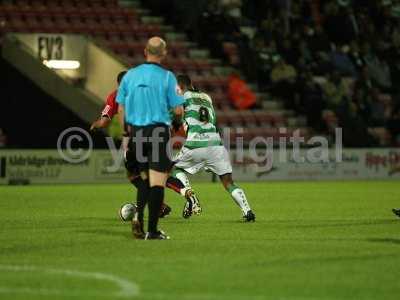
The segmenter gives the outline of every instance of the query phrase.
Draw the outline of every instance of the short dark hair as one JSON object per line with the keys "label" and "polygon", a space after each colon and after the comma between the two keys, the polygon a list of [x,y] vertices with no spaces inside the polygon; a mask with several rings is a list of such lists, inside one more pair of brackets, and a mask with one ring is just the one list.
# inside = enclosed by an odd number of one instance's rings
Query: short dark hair
{"label": "short dark hair", "polygon": [[119,85],[122,80],[124,76],[127,72],[128,71],[124,71],[120,72],[117,76],[117,82]]}
{"label": "short dark hair", "polygon": [[192,86],[192,82],[190,77],[188,75],[184,74],[181,74],[177,76],[177,81],[179,85],[182,85],[186,87],[190,87]]}

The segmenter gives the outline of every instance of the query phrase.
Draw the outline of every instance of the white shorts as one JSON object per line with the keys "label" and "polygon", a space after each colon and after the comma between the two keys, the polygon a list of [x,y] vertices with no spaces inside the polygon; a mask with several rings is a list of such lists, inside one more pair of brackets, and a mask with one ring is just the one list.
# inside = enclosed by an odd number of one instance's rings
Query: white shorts
{"label": "white shorts", "polygon": [[175,166],[182,169],[191,174],[194,174],[205,168],[209,170],[218,175],[222,175],[232,173],[232,167],[230,161],[228,152],[224,146],[220,145],[218,146],[213,146],[191,149],[183,147],[174,160],[176,162]]}

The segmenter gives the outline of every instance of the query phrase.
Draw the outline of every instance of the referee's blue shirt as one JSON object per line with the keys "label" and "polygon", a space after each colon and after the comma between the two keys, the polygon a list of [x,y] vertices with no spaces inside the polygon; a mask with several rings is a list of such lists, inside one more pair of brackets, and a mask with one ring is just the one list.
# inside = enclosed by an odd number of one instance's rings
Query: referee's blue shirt
{"label": "referee's blue shirt", "polygon": [[178,95],[178,87],[176,78],[174,74],[155,63],[145,63],[130,70],[125,74],[118,90],[117,99],[117,103],[124,105],[126,123],[136,126],[145,126],[160,123],[170,125],[171,121],[169,110],[183,104],[184,100],[182,96]]}

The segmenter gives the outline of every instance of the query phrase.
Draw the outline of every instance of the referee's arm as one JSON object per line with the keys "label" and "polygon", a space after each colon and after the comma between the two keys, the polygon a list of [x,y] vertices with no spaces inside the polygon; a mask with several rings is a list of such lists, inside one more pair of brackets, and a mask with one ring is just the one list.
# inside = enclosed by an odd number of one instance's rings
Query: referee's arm
{"label": "referee's arm", "polygon": [[118,104],[118,120],[121,127],[123,133],[122,142],[122,146],[125,151],[128,147],[128,144],[129,138],[127,135],[125,124],[125,107],[124,109],[126,94],[126,90],[125,86],[126,84],[125,75],[122,80],[118,89],[117,98],[116,96],[116,101]]}

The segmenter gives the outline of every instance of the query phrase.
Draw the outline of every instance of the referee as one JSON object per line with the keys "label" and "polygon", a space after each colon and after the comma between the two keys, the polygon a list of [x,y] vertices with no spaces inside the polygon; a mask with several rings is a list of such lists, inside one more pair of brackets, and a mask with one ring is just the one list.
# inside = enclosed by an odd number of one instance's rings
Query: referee
{"label": "referee", "polygon": [[[164,197],[164,191],[166,180],[172,164],[167,152],[167,148],[170,135],[169,127],[171,123],[170,109],[174,111],[175,121],[180,121],[183,115],[183,99],[178,93],[178,87],[175,75],[160,65],[167,53],[165,41],[158,37],[152,37],[148,41],[144,51],[146,62],[134,68],[130,69],[124,77],[118,90],[117,99],[119,106],[120,115],[124,117],[125,121],[129,128],[131,139],[130,150],[136,154],[127,160],[134,159],[138,163],[141,176],[146,183],[140,187],[139,193],[144,196],[142,203],[138,203],[138,214],[132,222],[133,233],[135,238],[156,239],[169,239],[169,237],[157,229],[160,208]],[[148,227],[148,232],[144,235],[143,224],[143,213],[147,201],[149,210]]]}

